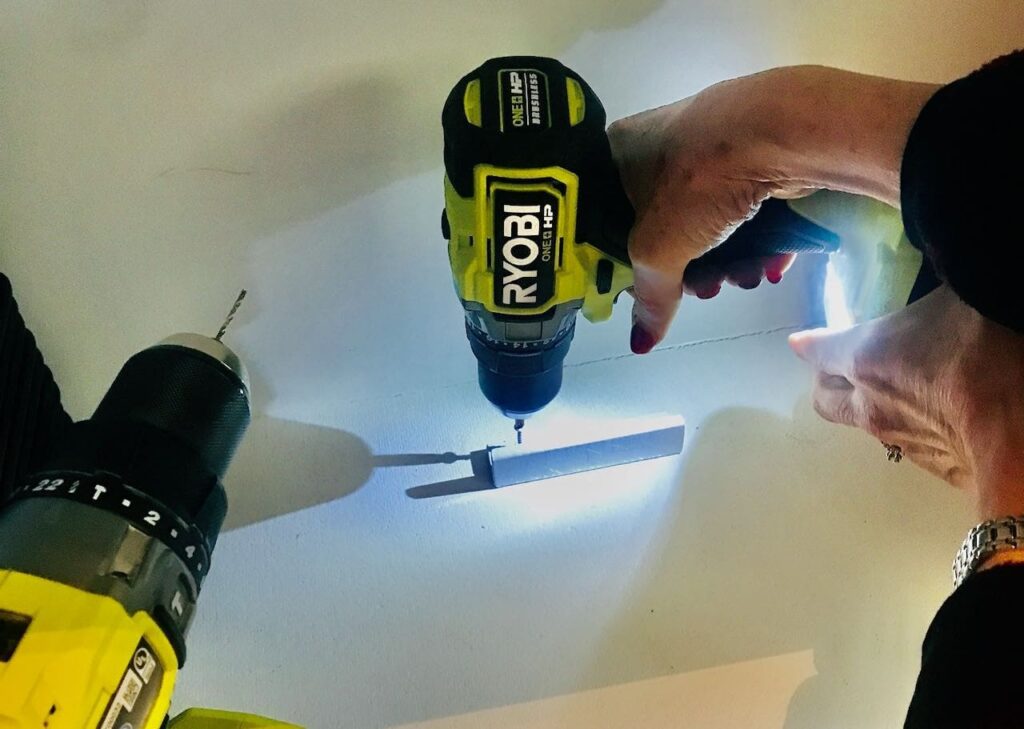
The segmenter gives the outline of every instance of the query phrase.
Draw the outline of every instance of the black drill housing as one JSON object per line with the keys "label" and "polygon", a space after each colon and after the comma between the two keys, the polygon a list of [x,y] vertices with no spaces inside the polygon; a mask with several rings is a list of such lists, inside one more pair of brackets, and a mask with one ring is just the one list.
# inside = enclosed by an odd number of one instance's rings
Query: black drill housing
{"label": "black drill housing", "polygon": [[221,480],[250,421],[248,389],[242,366],[222,343],[197,335],[179,335],[128,359],[91,418],[67,427],[0,511],[0,565],[116,598],[130,614],[142,609],[158,622],[184,664],[184,639],[226,513],[227,499]]}
{"label": "black drill housing", "polygon": [[[554,59],[529,56],[493,58],[463,77],[448,95],[442,114],[445,172],[453,190],[464,200],[491,193],[474,189],[478,165],[517,172],[557,167],[576,175],[578,192],[576,207],[564,213],[575,216],[575,240],[587,243],[608,257],[598,261],[592,278],[598,294],[610,293],[615,261],[629,266],[628,238],[636,215],[623,187],[606,131],[606,112],[595,92],[579,75]],[[520,315],[491,311],[480,303],[464,300],[468,338],[477,360],[481,392],[508,417],[522,418],[541,409],[557,395],[561,384],[563,362],[573,336],[576,315],[583,301],[563,302],[538,315],[535,308]],[[839,248],[839,236],[794,212],[783,200],[766,200],[753,218],[738,228],[728,240],[690,265],[722,267],[746,258],[798,252],[831,253]],[[507,76],[513,70],[535,72],[546,79],[536,95],[540,99],[540,123],[510,124]],[[494,240],[470,242],[488,246],[488,270],[496,271],[497,246]],[[472,119],[466,101],[470,89],[478,91],[480,111]],[[441,232],[450,240],[451,228],[444,212]],[[510,174],[509,180],[528,184],[537,181]],[[580,99],[569,91],[570,84],[579,90]],[[544,177],[543,182],[559,186],[560,182]]]}
{"label": "black drill housing", "polygon": [[[607,115],[597,95],[579,75],[554,59],[529,56],[511,56],[491,59],[462,78],[450,92],[442,113],[445,170],[455,190],[464,198],[474,196],[474,169],[480,164],[513,169],[560,167],[578,176],[578,203],[575,212],[577,238],[628,264],[627,238],[634,214],[620,182],[605,130]],[[520,316],[496,313],[466,302],[467,336],[478,363],[478,380],[484,396],[509,418],[524,418],[542,409],[558,394],[562,381],[562,365],[572,340],[579,304],[552,307],[542,315]],[[550,124],[518,130],[504,124],[499,75],[507,69],[529,69],[545,75]],[[480,126],[467,119],[463,102],[468,84],[480,84]],[[567,79],[575,80],[583,96],[583,116],[576,124],[572,124]],[[446,218],[442,215],[442,228],[446,238],[451,237]]]}

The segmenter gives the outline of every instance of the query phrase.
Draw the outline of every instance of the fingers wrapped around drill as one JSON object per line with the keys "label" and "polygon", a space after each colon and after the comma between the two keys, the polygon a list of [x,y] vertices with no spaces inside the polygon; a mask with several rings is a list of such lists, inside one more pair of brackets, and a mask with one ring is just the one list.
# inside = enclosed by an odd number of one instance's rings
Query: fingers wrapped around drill
{"label": "fingers wrapped around drill", "polygon": [[774,285],[780,283],[785,273],[795,261],[795,254],[778,254],[778,255],[758,257],[732,262],[723,266],[713,263],[703,263],[700,258],[689,265],[684,274],[683,289],[685,293],[701,299],[710,299],[717,295],[726,283],[744,289],[753,289],[758,287],[763,280],[767,280]]}
{"label": "fingers wrapped around drill", "polygon": [[[779,280],[787,263],[772,262],[759,271],[756,264],[686,275],[692,262],[709,253],[755,216],[770,198],[791,199],[822,189],[865,195],[893,205],[899,203],[899,161],[909,128],[935,87],[925,84],[911,84],[814,66],[798,66],[771,70],[719,83],[686,99],[619,120],[607,129],[612,152],[626,194],[636,214],[629,240],[629,255],[637,273],[633,339],[634,351],[647,351],[663,338],[675,314],[684,289],[702,297],[714,296],[726,282],[748,289],[763,279]],[[753,254],[765,239],[750,242]]]}
{"label": "fingers wrapped around drill", "polygon": [[715,297],[725,283],[753,289],[765,278],[777,282],[793,258],[756,258],[715,265],[699,263],[700,258],[729,238],[730,234],[755,215],[763,202],[773,194],[789,192],[789,186],[766,171],[776,165],[773,157],[766,158],[756,129],[747,124],[751,117],[744,112],[750,80],[741,80],[719,85],[687,99],[615,122],[608,130],[613,154],[625,189],[636,214],[628,245],[635,276],[634,328],[630,342],[634,353],[649,351],[666,335],[684,292],[703,298]]}
{"label": "fingers wrapped around drill", "polygon": [[745,289],[756,289],[765,278],[772,284],[778,284],[795,259],[795,254],[780,254],[732,262],[724,266],[698,260],[690,263],[683,274],[681,287],[672,269],[667,274],[634,262],[635,284],[631,291],[636,302],[634,309],[634,325],[631,336],[631,350],[637,354],[646,354],[661,340],[653,332],[665,330],[674,316],[683,293],[702,299],[711,299],[718,295],[726,283]]}

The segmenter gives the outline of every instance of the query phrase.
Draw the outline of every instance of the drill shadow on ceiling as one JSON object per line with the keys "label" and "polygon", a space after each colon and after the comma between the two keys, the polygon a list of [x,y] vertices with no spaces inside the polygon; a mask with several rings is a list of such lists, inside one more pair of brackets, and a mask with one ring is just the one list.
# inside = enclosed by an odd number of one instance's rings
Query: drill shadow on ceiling
{"label": "drill shadow on ceiling", "polygon": [[[373,455],[367,444],[354,434],[331,428],[267,417],[259,417],[254,420],[226,480],[230,505],[225,530],[236,529],[343,498],[364,486],[376,468],[410,467],[467,462],[471,463],[472,475],[413,487],[406,490],[408,498],[421,499],[455,495],[493,489],[488,448],[462,455],[451,452]],[[296,481],[294,466],[302,462],[302,478]]]}
{"label": "drill shadow on ceiling", "polygon": [[372,452],[365,442],[356,435],[342,430],[264,416],[254,419],[225,480],[229,502],[226,530],[238,528],[336,500],[355,492],[368,481],[373,469]]}

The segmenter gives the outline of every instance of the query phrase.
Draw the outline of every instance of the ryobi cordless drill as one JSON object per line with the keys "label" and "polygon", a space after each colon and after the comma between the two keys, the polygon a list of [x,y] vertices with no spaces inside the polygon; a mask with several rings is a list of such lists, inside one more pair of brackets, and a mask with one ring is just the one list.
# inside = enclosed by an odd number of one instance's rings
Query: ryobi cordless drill
{"label": "ryobi cordless drill", "polygon": [[[580,76],[554,59],[522,56],[491,59],[462,78],[451,91],[443,109],[445,200],[442,222],[457,293],[464,307],[467,336],[478,363],[478,382],[485,397],[521,429],[523,420],[551,402],[561,387],[563,363],[572,340],[578,310],[592,323],[607,319],[619,294],[633,284],[626,241],[635,215],[622,186],[606,133],[606,113],[598,97]],[[836,234],[800,216],[782,201],[768,200],[754,218],[739,228],[726,242],[702,258],[700,262],[722,264],[749,257],[786,252],[832,252],[840,245]]]}
{"label": "ryobi cordless drill", "polygon": [[129,358],[90,419],[73,424],[60,405],[59,391],[15,305],[8,281],[0,274],[0,532],[0,729],[266,729],[290,726],[253,716],[193,709],[169,721],[168,713],[177,671],[186,659],[185,638],[228,506],[221,479],[250,421],[249,391],[244,365],[219,339],[193,334],[176,335]]}

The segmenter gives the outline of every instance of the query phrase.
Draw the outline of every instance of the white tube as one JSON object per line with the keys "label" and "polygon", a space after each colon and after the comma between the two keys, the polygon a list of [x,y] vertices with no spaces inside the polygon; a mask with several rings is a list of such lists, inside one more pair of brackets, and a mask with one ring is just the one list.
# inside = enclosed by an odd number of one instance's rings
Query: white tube
{"label": "white tube", "polygon": [[685,431],[685,421],[679,414],[631,420],[612,421],[602,425],[599,434],[590,433],[587,441],[581,441],[579,432],[567,434],[565,438],[544,438],[542,443],[500,447],[491,449],[489,454],[492,476],[495,487],[499,487],[539,480],[639,461],[678,454],[682,449]]}

